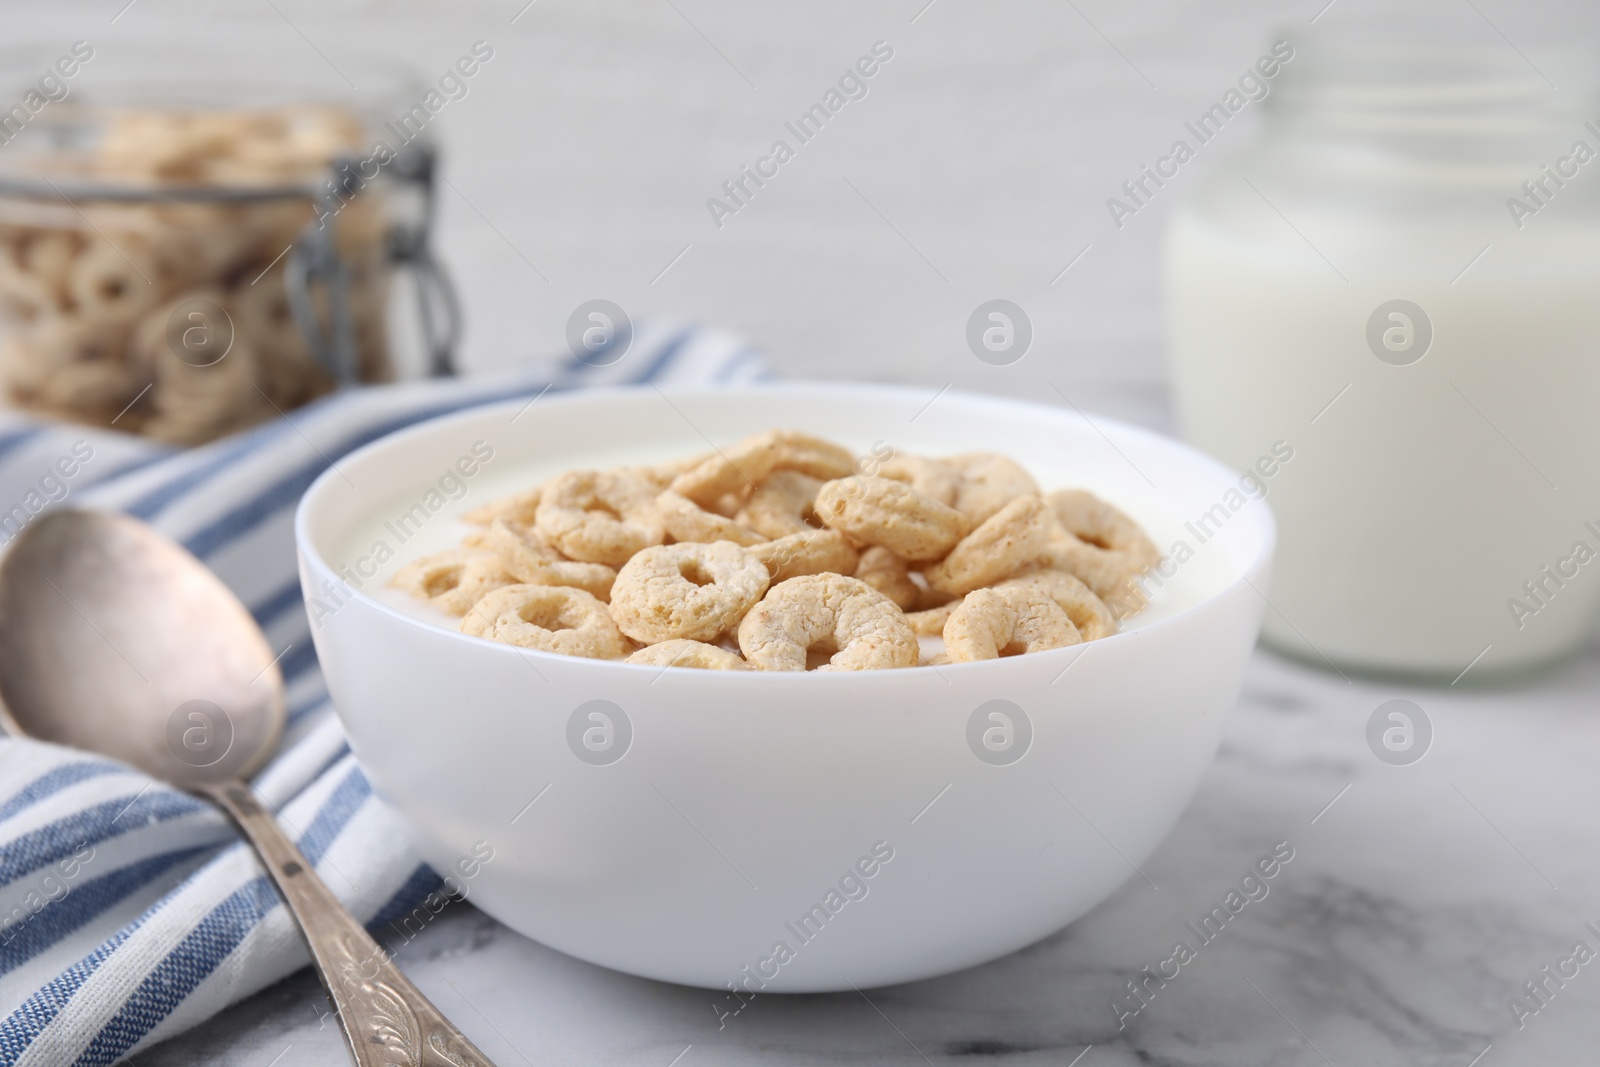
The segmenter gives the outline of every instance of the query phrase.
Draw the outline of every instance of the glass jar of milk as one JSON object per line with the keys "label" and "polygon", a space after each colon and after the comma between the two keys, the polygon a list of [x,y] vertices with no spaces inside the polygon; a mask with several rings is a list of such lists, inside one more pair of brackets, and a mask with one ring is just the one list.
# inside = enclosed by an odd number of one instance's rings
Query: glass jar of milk
{"label": "glass jar of milk", "polygon": [[1560,657],[1586,641],[1600,602],[1600,248],[1600,97],[1561,70],[1562,91],[1512,48],[1310,48],[1298,44],[1266,102],[1263,132],[1256,142],[1214,171],[1171,223],[1166,250],[1168,322],[1178,417],[1189,440],[1243,470],[1282,443],[1293,453],[1266,485],[1281,536],[1264,635],[1271,646],[1314,663],[1453,681],[1509,673]]}

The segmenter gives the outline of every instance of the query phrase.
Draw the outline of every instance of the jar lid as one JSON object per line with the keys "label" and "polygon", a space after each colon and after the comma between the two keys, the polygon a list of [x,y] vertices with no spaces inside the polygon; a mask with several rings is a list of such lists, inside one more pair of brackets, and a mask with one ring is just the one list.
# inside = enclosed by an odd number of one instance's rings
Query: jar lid
{"label": "jar lid", "polygon": [[1532,46],[1381,39],[1331,33],[1295,45],[1295,61],[1285,64],[1281,81],[1267,101],[1267,112],[1274,117],[1352,133],[1458,136],[1537,136],[1545,132],[1561,134],[1583,119],[1600,94],[1594,50],[1578,46]]}

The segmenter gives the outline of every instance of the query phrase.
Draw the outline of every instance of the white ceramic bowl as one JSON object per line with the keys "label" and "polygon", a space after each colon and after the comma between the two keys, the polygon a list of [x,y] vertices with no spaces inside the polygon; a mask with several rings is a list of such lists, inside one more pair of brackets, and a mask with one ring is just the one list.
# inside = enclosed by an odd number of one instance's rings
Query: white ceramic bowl
{"label": "white ceramic bowl", "polygon": [[[994,959],[1044,937],[1086,912],[1132,874],[1174,824],[1213,753],[1259,627],[1275,531],[1266,506],[1247,504],[1215,526],[1185,527],[1237,489],[1239,477],[1180,443],[1125,425],[1053,407],[947,392],[833,384],[713,391],[606,390],[484,407],[409,428],[347,456],[308,490],[296,519],[303,587],[331,608],[314,626],[316,649],[353,748],[378,794],[398,812],[425,860],[456,878],[480,908],[533,939],[583,959],[638,975],[701,986],[787,991],[841,990],[925,978]],[[1166,548],[1182,538],[1195,550],[1150,611],[1122,633],[1089,645],[979,664],[852,673],[731,673],[633,666],[532,652],[461,635],[369,596],[395,562],[338,606],[323,593],[371,539],[395,540],[376,520],[419,500],[478,441],[495,455],[399,554],[460,536],[452,515],[544,470],[687,455],[775,425],[803,428],[856,447],[946,453],[989,448],[1019,458],[1049,487],[1084,484],[1130,509]],[[1175,586],[1188,586],[1189,607],[1164,603]]]}

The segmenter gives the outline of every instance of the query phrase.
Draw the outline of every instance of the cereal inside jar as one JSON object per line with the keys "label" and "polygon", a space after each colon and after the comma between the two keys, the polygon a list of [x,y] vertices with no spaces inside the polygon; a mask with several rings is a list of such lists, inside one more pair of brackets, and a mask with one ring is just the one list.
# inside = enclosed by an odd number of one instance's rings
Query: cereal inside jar
{"label": "cereal inside jar", "polygon": [[199,444],[280,415],[348,383],[385,381],[395,376],[388,332],[397,165],[400,152],[425,153],[425,143],[385,147],[376,122],[353,104],[294,101],[261,104],[154,100],[97,107],[88,88],[44,108],[0,153],[0,392],[12,407],[187,445]]}

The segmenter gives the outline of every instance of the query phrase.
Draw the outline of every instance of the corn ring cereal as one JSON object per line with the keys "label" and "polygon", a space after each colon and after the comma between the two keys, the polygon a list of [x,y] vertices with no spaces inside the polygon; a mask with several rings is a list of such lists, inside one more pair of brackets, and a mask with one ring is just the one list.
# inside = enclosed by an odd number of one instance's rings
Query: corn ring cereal
{"label": "corn ring cereal", "polygon": [[537,529],[513,527],[504,518],[496,518],[478,541],[482,548],[495,553],[502,565],[519,583],[537,585],[568,586],[582,589],[602,601],[607,601],[617,572],[611,567],[603,564],[567,560]]}
{"label": "corn ring cereal", "polygon": [[857,566],[858,552],[838,530],[808,530],[754,546],[749,550],[766,565],[772,581],[777,582],[804,575],[829,572],[838,573],[853,572]]}
{"label": "corn ring cereal", "polygon": [[846,476],[856,469],[855,459],[846,449],[815,437],[790,430],[770,430],[745,439],[732,447],[711,457],[674,479],[670,488],[709,508],[729,493],[747,497],[774,469],[795,470],[824,480]]}
{"label": "corn ring cereal", "polygon": [[736,516],[738,522],[774,540],[816,528],[814,501],[823,481],[798,471],[778,470],[771,473],[761,481]]}
{"label": "corn ring cereal", "polygon": [[530,527],[535,524],[538,506],[542,497],[542,485],[493,500],[468,511],[461,516],[461,521],[475,525],[488,526],[498,519],[502,519],[517,527]]}
{"label": "corn ring cereal", "polygon": [[1118,623],[1111,609],[1078,578],[1066,572],[1046,569],[1030,573],[1000,583],[993,588],[1000,591],[1027,586],[1039,589],[1054,600],[1066,613],[1086,642],[1109,636],[1117,632]]}
{"label": "corn ring cereal", "polygon": [[961,599],[956,599],[938,607],[906,613],[906,618],[915,633],[926,636],[942,636],[944,627],[950,616],[961,603]]}
{"label": "corn ring cereal", "polygon": [[738,627],[739,646],[747,662],[762,671],[803,671],[819,658],[818,670],[858,670],[916,666],[921,654],[916,637],[899,609],[888,598],[860,580],[831,573],[797,577],[778,584],[745,617]]}
{"label": "corn ring cereal", "polygon": [[[856,670],[967,662],[1029,653],[1112,636],[1145,599],[1133,577],[1156,556],[1153,543],[1130,517],[1084,490],[1062,490],[1043,497],[1026,471],[1002,455],[975,453],[946,459],[889,453],[872,474],[859,474],[845,449],[795,431],[772,430],[715,453],[676,462],[567,472],[536,487],[474,507],[463,518],[473,526],[459,549],[418,560],[398,573],[394,583],[444,610],[467,614],[462,631],[527,647],[664,667],[759,671]],[[924,657],[919,637],[943,637],[946,649]],[[116,390],[88,379],[73,388]]]}
{"label": "corn ring cereal", "polygon": [[945,651],[951,663],[969,662],[1042,651],[1079,644],[1083,639],[1065,611],[1043,589],[1027,584],[1021,584],[1008,588],[981,589],[969,594],[951,614],[944,628]]}
{"label": "corn ring cereal", "polygon": [[1137,571],[1142,571],[1159,562],[1161,554],[1156,545],[1136,522],[1117,508],[1084,489],[1063,489],[1051,493],[1044,499],[1066,530],[1081,540],[1101,549],[1123,553]]}
{"label": "corn ring cereal", "polygon": [[749,665],[737,654],[719,646],[686,639],[673,639],[648,646],[632,654],[626,662],[636,664],[718,670],[750,670]]}
{"label": "corn ring cereal", "polygon": [[1140,610],[1144,603],[1144,595],[1133,580],[1138,571],[1128,554],[1102,548],[1082,540],[1064,528],[1057,520],[1040,561],[1046,567],[1075,575],[1120,616]]}
{"label": "corn ring cereal", "polygon": [[1055,526],[1053,517],[1039,496],[1028,495],[1014,498],[959,542],[944,559],[923,572],[931,588],[958,596],[1009,577],[1035,563],[1046,550]]}
{"label": "corn ring cereal", "polygon": [[478,549],[457,548],[440,551],[411,562],[398,571],[388,584],[424,600],[437,609],[451,615],[462,616],[479,600],[491,592],[514,583],[515,579],[506,571],[496,554]]}
{"label": "corn ring cereal", "polygon": [[962,476],[957,468],[944,461],[915,455],[895,455],[879,465],[876,475],[907,484],[924,495],[948,506],[956,506],[963,480]]}
{"label": "corn ring cereal", "polygon": [[818,491],[815,507],[820,520],[865,544],[883,546],[901,558],[911,562],[931,561],[945,556],[968,529],[961,513],[920,493],[906,484],[886,478],[854,476],[825,483]]}
{"label": "corn ring cereal", "polygon": [[742,546],[755,545],[767,540],[765,536],[740,524],[734,520],[704,509],[688,498],[668,489],[658,495],[655,502],[655,508],[666,535],[678,542],[700,542],[731,541]]}
{"label": "corn ring cereal", "polygon": [[657,488],[651,481],[630,470],[597,471],[582,470],[569,472],[545,484],[536,515],[536,526],[566,557],[586,562],[598,562],[619,568],[641,549],[661,544],[665,533],[653,506]]}
{"label": "corn ring cereal", "polygon": [[461,632],[521,647],[597,659],[614,659],[629,655],[633,647],[616,626],[605,605],[591,595],[577,588],[515,584],[496,589],[474,605],[461,621]]}
{"label": "corn ring cereal", "polygon": [[155,301],[159,292],[155,281],[161,273],[147,243],[130,235],[120,235],[116,245],[104,239],[92,242],[74,262],[67,279],[68,288],[78,314],[88,321],[114,320],[127,323]]}
{"label": "corn ring cereal", "polygon": [[908,563],[882,546],[871,546],[861,554],[853,576],[864,581],[893,600],[902,610],[909,611],[918,603],[923,591],[910,577]]}
{"label": "corn ring cereal", "polygon": [[766,566],[742,546],[726,541],[707,543],[685,543],[647,548],[635,554],[619,571],[611,592],[611,613],[622,633],[647,644],[676,639],[710,641],[737,626],[741,617],[762,597],[770,584]]}
{"label": "corn ring cereal", "polygon": [[953,506],[964,514],[972,526],[976,527],[1018,496],[1039,494],[1039,487],[1029,473],[1008,457],[992,453],[971,453],[945,458],[942,462],[956,470],[961,480]]}

